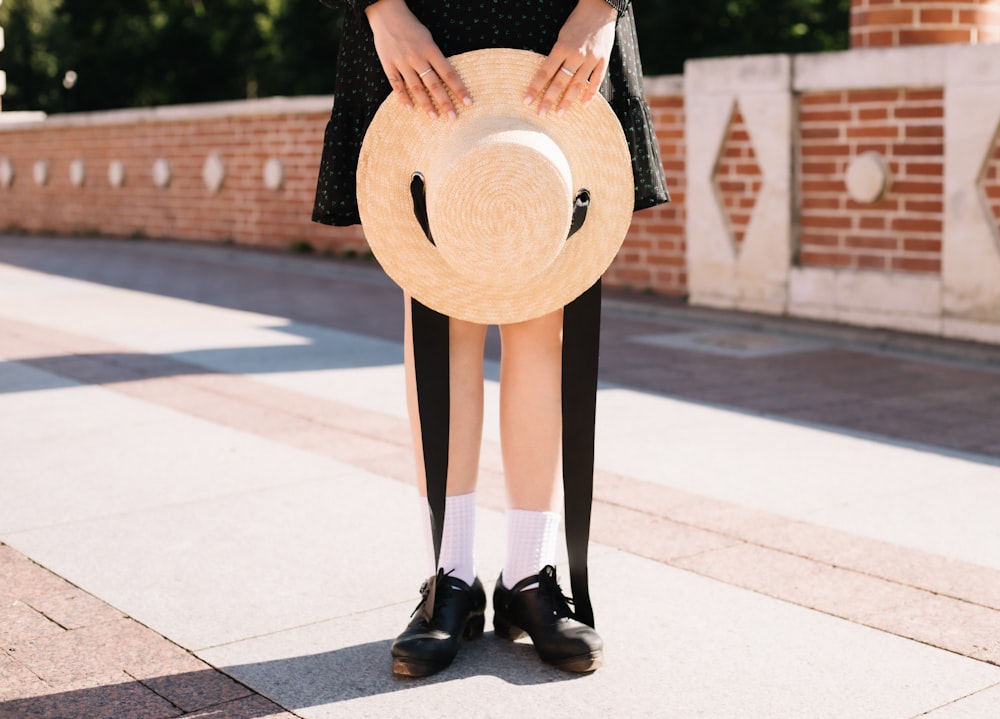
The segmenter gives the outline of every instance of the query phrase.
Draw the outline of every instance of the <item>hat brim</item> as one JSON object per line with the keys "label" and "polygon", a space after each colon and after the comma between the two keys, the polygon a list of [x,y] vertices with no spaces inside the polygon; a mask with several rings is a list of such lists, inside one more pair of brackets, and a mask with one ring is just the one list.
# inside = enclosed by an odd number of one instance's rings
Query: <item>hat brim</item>
{"label": "hat brim", "polygon": [[[371,250],[386,272],[403,290],[428,307],[449,316],[480,324],[508,324],[536,318],[567,305],[596,282],[614,259],[628,231],[635,199],[630,153],[620,123],[606,101],[598,95],[586,108],[577,101],[562,117],[554,113],[539,118],[536,105],[525,106],[522,94],[545,57],[528,51],[490,48],[449,57],[475,101],[471,106],[458,104],[458,120],[431,120],[423,112],[407,109],[391,95],[378,110],[365,136],[357,171],[358,205],[363,228]],[[410,190],[411,174],[427,166],[427,153],[445,143],[457,124],[492,115],[506,115],[538,127],[556,141],[567,158],[575,189],[587,188],[592,197],[584,225],[570,237],[556,259],[546,269],[525,281],[499,286],[464,275],[452,268],[428,239],[413,214]]]}

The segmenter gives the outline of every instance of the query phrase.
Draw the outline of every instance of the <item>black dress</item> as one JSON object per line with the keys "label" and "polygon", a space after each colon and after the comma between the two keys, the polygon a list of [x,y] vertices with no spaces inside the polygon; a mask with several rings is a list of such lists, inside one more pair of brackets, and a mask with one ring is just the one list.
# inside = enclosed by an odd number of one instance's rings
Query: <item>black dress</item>
{"label": "black dress", "polygon": [[[360,224],[356,199],[356,168],[364,133],[381,103],[392,91],[378,58],[363,9],[375,0],[341,0],[348,6],[336,69],[335,102],[325,137],[312,220],[329,225]],[[575,6],[577,0],[407,0],[408,7],[428,29],[445,56],[491,47],[517,48],[547,54],[556,41],[559,30]],[[643,96],[642,74],[630,0],[608,0],[620,13],[615,46],[610,60],[608,74],[601,91],[622,123],[631,152],[635,185],[635,210],[642,209],[670,201],[649,110]],[[338,0],[320,0],[333,6]]]}

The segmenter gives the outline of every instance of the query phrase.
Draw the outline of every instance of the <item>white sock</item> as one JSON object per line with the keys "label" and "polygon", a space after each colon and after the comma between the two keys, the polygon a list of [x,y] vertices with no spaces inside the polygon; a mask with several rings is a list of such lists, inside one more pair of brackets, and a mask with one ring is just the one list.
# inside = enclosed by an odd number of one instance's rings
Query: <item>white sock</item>
{"label": "white sock", "polygon": [[[471,585],[476,577],[474,557],[475,509],[475,491],[462,495],[446,496],[445,519],[441,547],[439,566],[447,573]],[[430,511],[426,497],[418,496],[426,543],[429,570],[428,575],[436,574],[437,569],[434,565],[433,536],[431,530]]]}
{"label": "white sock", "polygon": [[507,509],[507,553],[503,576],[503,585],[509,589],[525,578],[537,574],[545,565],[554,565],[560,517],[559,513],[542,511]]}

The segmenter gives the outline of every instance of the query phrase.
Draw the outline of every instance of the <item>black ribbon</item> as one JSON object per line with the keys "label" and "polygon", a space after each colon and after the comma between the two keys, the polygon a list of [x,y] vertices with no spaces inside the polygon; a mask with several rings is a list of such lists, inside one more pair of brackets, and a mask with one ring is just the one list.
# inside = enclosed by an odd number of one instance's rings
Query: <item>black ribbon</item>
{"label": "black ribbon", "polygon": [[412,299],[411,306],[412,338],[420,430],[427,490],[427,498],[431,514],[431,524],[436,566],[439,560],[444,523],[449,449],[450,397],[449,318]]}
{"label": "black ribbon", "polygon": [[[594,439],[600,332],[601,287],[599,281],[564,308],[562,362],[562,439],[565,530],[575,617],[593,628],[594,618],[589,592],[588,557],[594,466]],[[439,560],[445,513],[448,461],[450,405],[448,317],[411,300],[412,332],[419,421],[436,564]]]}

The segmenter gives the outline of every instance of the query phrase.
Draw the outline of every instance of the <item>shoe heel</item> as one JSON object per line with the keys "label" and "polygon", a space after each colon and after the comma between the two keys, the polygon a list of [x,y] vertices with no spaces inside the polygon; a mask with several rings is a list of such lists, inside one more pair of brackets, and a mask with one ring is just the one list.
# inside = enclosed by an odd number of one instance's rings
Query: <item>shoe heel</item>
{"label": "shoe heel", "polygon": [[485,620],[484,615],[480,614],[472,617],[466,623],[463,636],[467,639],[475,639],[481,636],[484,632]]}
{"label": "shoe heel", "polygon": [[525,632],[502,617],[498,616],[494,616],[494,628],[496,636],[512,641],[524,636]]}

